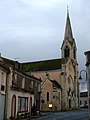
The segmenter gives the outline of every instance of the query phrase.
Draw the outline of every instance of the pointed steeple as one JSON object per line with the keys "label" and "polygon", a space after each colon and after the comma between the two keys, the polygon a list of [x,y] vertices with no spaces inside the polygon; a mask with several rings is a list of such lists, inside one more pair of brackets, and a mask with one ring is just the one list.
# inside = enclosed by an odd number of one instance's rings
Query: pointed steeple
{"label": "pointed steeple", "polygon": [[69,39],[71,42],[73,40],[73,36],[71,26],[69,15],[69,10],[67,5],[67,15],[66,24],[65,33],[64,40],[67,39]]}
{"label": "pointed steeple", "polygon": [[71,25],[70,20],[68,6],[67,9],[67,14],[66,25],[64,38],[61,48],[62,52],[61,56],[62,54],[62,58],[66,58],[67,57],[71,58],[75,60],[76,58],[76,52],[77,48],[76,47],[76,43],[73,37]]}

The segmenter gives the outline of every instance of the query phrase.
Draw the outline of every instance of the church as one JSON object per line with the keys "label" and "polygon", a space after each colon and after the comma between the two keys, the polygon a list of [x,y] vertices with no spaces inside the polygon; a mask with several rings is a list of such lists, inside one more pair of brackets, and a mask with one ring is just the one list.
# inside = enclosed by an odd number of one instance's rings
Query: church
{"label": "church", "polygon": [[[75,40],[73,37],[73,36],[70,19],[69,12],[67,9],[67,14],[65,30],[64,39],[61,48],[61,58],[55,59],[46,60],[33,62],[22,63],[22,68],[24,72],[28,72],[27,73],[40,79],[40,77],[42,81],[41,88],[41,95],[40,106],[42,111],[63,111],[67,110],[78,109],[79,107],[79,87],[78,74],[78,70],[77,53],[77,49]],[[38,102],[37,100],[35,104],[37,107]]]}

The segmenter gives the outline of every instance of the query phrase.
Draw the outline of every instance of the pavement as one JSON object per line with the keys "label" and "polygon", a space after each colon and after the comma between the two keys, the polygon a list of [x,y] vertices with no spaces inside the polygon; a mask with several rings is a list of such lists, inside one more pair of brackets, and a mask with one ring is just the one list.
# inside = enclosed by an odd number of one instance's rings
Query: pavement
{"label": "pavement", "polygon": [[[39,115],[33,116],[31,116],[31,120],[32,119],[43,116],[50,114],[50,112],[43,112]],[[90,120],[89,117],[84,117],[86,118],[80,119],[81,120]]]}
{"label": "pavement", "polygon": [[83,120],[90,120],[87,116],[86,118],[81,119]]}
{"label": "pavement", "polygon": [[87,118],[83,118],[82,120],[90,120],[89,117],[85,117]]}
{"label": "pavement", "polygon": [[43,116],[50,114],[50,112],[43,112],[41,113],[39,114],[41,115],[31,116],[31,119]]}
{"label": "pavement", "polygon": [[[31,120],[32,119],[43,116],[44,115],[41,115],[37,116],[31,116]],[[81,120],[90,120],[87,116],[86,118],[80,119]]]}

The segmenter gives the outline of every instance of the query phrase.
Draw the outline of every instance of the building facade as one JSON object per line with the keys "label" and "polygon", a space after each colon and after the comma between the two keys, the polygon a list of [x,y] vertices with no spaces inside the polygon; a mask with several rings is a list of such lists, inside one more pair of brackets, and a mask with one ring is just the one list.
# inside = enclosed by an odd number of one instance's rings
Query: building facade
{"label": "building facade", "polygon": [[42,86],[41,93],[42,91],[41,98],[41,111],[58,111],[62,108],[60,108],[61,98],[61,90],[62,90],[60,85],[56,80],[52,80],[49,78],[49,74],[46,74],[47,77],[45,81],[43,82],[41,88]]}
{"label": "building facade", "polygon": [[85,52],[86,58],[86,64],[87,76],[87,84],[88,96],[88,105],[89,117],[90,120],[90,50]]}
{"label": "building facade", "polygon": [[11,119],[12,120],[25,118],[30,118],[31,116],[33,106],[36,105],[35,113],[37,110],[40,111],[40,103],[41,85],[41,79],[39,79],[33,76],[29,75],[24,72],[21,71],[20,67],[20,63],[4,58],[0,56],[0,120],[4,120],[3,119],[7,120]]}
{"label": "building facade", "polygon": [[80,95],[80,107],[83,108],[88,108],[88,92],[87,91],[85,92],[81,92]]}
{"label": "building facade", "polygon": [[5,111],[5,104],[6,98],[5,100],[6,96],[5,98],[6,94],[6,83],[8,76],[10,70],[9,69],[6,65],[4,65],[2,61],[3,61],[1,57],[0,58],[0,120],[3,120],[4,119]]}
{"label": "building facade", "polygon": [[18,70],[14,68],[13,70],[11,67],[10,71],[9,78],[7,81],[7,87],[6,92],[7,90],[6,97],[6,105],[5,118],[10,119],[10,118],[12,119],[21,118],[19,117],[25,118],[30,117],[31,109],[32,106],[34,102],[34,94],[32,94],[33,89],[32,82],[32,77],[30,80],[30,77]]}
{"label": "building facade", "polygon": [[[43,61],[31,62],[26,63],[22,63],[22,67],[23,71],[24,71],[33,75],[38,78],[40,78],[42,79],[42,83],[41,87],[42,91],[41,96],[42,101],[41,104],[43,104],[44,107],[43,108],[44,111],[51,110],[52,109],[53,111],[58,110],[62,110],[77,109],[79,106],[79,89],[78,74],[77,52],[77,49],[75,40],[73,37],[71,26],[71,24],[68,10],[67,9],[67,14],[66,25],[64,39],[61,48],[61,58],[48,60]],[[61,87],[55,91],[57,91],[57,95],[53,95],[56,94],[53,92],[54,90],[52,86],[53,86],[52,81],[54,82],[54,81]],[[58,96],[56,97],[59,98],[59,103],[57,106],[55,102],[54,96]],[[49,104],[52,104],[51,107],[52,105],[51,109],[49,109]],[[48,79],[47,77],[48,74]]]}

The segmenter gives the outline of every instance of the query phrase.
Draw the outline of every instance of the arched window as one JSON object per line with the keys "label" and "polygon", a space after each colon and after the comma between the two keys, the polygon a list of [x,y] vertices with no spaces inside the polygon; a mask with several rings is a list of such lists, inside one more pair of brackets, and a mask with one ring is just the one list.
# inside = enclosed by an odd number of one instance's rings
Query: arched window
{"label": "arched window", "polygon": [[47,92],[47,101],[49,101],[49,92]]}
{"label": "arched window", "polygon": [[66,46],[64,50],[64,55],[65,59],[67,56],[68,58],[70,54],[70,50],[68,46]]}
{"label": "arched window", "polygon": [[74,47],[73,54],[74,59],[76,59],[76,51]]}

